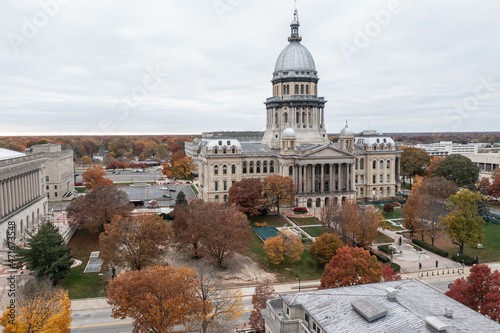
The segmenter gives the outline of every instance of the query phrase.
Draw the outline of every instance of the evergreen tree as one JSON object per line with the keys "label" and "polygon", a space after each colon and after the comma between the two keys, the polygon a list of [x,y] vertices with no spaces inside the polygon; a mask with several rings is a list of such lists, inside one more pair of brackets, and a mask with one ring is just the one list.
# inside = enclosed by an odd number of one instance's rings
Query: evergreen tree
{"label": "evergreen tree", "polygon": [[43,223],[36,234],[28,232],[25,248],[16,247],[16,266],[21,267],[24,263],[27,269],[31,270],[37,279],[49,278],[55,284],[61,279],[66,276],[72,263],[72,258],[68,249],[64,241],[57,228],[51,223]]}
{"label": "evergreen tree", "polygon": [[176,198],[175,205],[181,205],[186,204],[188,203],[184,192],[182,191],[180,191],[177,196]]}

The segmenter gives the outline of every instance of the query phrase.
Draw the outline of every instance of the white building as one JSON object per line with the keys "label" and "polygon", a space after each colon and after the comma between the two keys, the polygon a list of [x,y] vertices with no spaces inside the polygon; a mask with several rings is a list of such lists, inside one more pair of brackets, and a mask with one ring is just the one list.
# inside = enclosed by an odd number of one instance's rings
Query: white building
{"label": "white building", "polygon": [[13,222],[16,243],[23,240],[27,230],[32,229],[47,215],[48,203],[45,187],[45,165],[46,159],[43,154],[37,153],[26,155],[26,154],[0,148],[0,235],[1,243],[0,248],[5,250],[5,245],[4,240],[6,240],[9,222]]}
{"label": "white building", "polygon": [[451,141],[440,141],[439,143],[423,144],[418,144],[413,147],[419,148],[427,152],[432,156],[436,156],[445,157],[451,154],[462,154],[460,155],[469,154],[474,154],[478,153],[478,148],[485,144],[477,143],[465,143],[467,144],[459,143],[455,143]]}

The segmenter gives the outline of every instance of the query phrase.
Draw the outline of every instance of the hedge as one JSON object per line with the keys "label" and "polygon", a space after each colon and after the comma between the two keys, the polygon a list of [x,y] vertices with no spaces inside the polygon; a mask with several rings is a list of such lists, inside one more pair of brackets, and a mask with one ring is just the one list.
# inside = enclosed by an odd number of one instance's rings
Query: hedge
{"label": "hedge", "polygon": [[392,262],[391,261],[388,257],[384,256],[385,255],[378,254],[370,250],[370,254],[376,256],[377,259],[384,264],[387,263],[391,263],[392,266],[395,272],[400,270],[401,269],[400,265],[397,264]]}
{"label": "hedge", "polygon": [[412,242],[421,247],[429,251],[439,255],[446,258],[447,257],[449,256],[449,253],[446,251],[436,247],[417,239],[412,239]]}
{"label": "hedge", "polygon": [[387,245],[379,245],[378,248],[380,250],[383,252],[384,252],[388,254],[392,254],[392,252],[389,248],[389,245],[385,244]]}
{"label": "hedge", "polygon": [[475,258],[472,258],[464,254],[460,256],[458,256],[455,254],[454,253],[451,257],[451,259],[461,264],[463,259],[464,264],[468,266],[471,266],[476,263],[476,262]]}
{"label": "hedge", "polygon": [[394,263],[391,263],[392,266],[394,271],[396,272],[401,270],[401,269],[400,265],[397,264],[393,262]]}

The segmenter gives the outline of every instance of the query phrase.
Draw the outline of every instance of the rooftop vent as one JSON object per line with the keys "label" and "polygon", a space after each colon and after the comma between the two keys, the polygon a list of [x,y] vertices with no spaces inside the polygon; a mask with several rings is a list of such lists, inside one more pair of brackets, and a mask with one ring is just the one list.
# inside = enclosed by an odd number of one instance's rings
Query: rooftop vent
{"label": "rooftop vent", "polygon": [[389,300],[394,301],[396,300],[397,292],[397,290],[396,289],[392,287],[388,287],[387,289],[386,287],[387,296]]}
{"label": "rooftop vent", "polygon": [[449,318],[453,318],[453,310],[449,308],[445,308],[445,317]]}
{"label": "rooftop vent", "polygon": [[439,333],[443,333],[448,331],[446,330],[450,328],[450,326],[444,323],[439,319],[436,317],[426,317],[425,319],[426,323],[434,329]]}
{"label": "rooftop vent", "polygon": [[371,322],[387,315],[387,309],[383,306],[373,301],[366,299],[360,299],[352,302],[351,304],[354,310],[360,314],[364,318],[369,322]]}

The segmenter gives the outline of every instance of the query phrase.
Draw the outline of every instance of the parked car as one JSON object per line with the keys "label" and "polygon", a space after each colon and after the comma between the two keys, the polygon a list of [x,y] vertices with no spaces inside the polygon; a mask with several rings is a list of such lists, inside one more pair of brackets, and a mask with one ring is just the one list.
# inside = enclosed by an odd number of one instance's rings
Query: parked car
{"label": "parked car", "polygon": [[171,196],[169,194],[165,193],[161,196],[165,198],[170,198]]}
{"label": "parked car", "polygon": [[176,189],[169,189],[170,192],[176,192]]}
{"label": "parked car", "polygon": [[161,190],[165,190],[165,191],[169,189],[166,187],[161,187]]}

